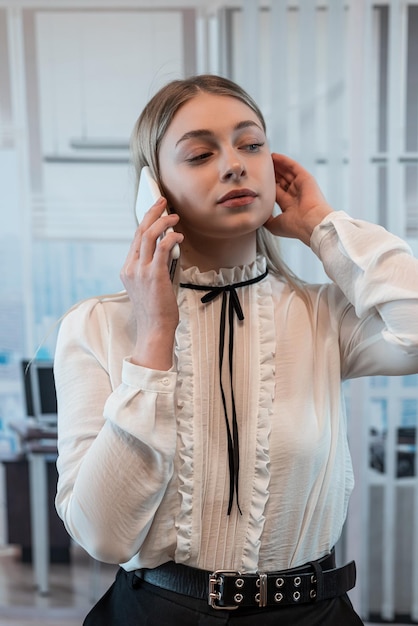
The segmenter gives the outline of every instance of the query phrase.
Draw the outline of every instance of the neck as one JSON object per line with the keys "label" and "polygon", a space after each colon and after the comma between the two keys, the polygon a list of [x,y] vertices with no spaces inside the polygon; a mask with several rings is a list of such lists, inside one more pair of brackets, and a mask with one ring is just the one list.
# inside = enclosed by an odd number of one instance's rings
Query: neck
{"label": "neck", "polygon": [[256,259],[256,237],[254,232],[246,236],[238,238],[221,240],[217,239],[208,239],[204,237],[199,238],[199,240],[186,238],[181,245],[181,264],[184,269],[195,266],[202,272],[213,270],[217,271],[221,268],[228,268],[250,264]]}

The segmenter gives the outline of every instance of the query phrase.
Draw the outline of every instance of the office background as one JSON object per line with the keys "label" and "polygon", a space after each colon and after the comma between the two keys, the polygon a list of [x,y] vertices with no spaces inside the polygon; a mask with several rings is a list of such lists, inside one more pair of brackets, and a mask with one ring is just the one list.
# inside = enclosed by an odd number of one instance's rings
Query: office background
{"label": "office background", "polygon": [[[379,223],[408,241],[417,256],[418,250],[418,2],[395,0],[372,2],[368,0],[241,0],[221,1],[161,0],[0,0],[0,418],[0,457],[6,460],[21,452],[22,442],[15,428],[27,420],[21,363],[35,355],[40,360],[53,359],[58,318],[77,300],[96,294],[121,290],[119,274],[135,225],[133,210],[133,176],[129,160],[129,136],[137,116],[150,96],[168,80],[200,72],[220,73],[234,79],[254,95],[267,119],[271,148],[296,158],[316,175],[333,207]],[[418,415],[418,376],[389,379],[384,377],[351,382],[346,386],[351,446],[358,479],[340,552],[358,560],[359,584],[352,598],[362,613],[394,620],[398,614],[418,622],[418,473],[416,457],[416,434]],[[296,241],[281,242],[288,264],[309,281],[328,280],[311,252]],[[7,497],[3,467],[0,494],[0,545],[8,545]]]}

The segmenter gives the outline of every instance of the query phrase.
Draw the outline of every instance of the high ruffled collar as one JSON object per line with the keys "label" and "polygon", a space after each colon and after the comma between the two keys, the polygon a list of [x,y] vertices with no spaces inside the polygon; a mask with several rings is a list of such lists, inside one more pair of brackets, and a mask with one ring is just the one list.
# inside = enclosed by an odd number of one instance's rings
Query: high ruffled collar
{"label": "high ruffled collar", "polygon": [[266,259],[262,256],[257,256],[256,260],[248,265],[238,266],[231,268],[222,268],[218,270],[210,270],[206,272],[202,272],[195,266],[188,268],[186,270],[180,269],[179,282],[184,283],[191,283],[208,287],[217,286],[222,286],[245,281],[256,277],[265,272],[266,268]]}

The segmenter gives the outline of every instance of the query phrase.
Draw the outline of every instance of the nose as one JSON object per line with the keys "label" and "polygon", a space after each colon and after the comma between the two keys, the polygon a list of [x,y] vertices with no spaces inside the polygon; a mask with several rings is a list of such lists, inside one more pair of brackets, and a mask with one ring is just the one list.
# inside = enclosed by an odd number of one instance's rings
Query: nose
{"label": "nose", "polygon": [[230,156],[226,161],[223,167],[222,175],[222,179],[226,181],[231,180],[238,180],[246,175],[246,170],[244,165],[242,161],[240,160],[238,155],[235,154]]}

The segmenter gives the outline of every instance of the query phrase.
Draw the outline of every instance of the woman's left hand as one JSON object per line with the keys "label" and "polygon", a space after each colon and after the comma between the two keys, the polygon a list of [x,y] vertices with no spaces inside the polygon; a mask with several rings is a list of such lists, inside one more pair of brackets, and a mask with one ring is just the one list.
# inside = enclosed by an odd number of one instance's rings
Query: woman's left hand
{"label": "woman's left hand", "polygon": [[333,210],[324,197],[314,177],[297,162],[286,156],[272,153],[276,182],[276,200],[282,212],[278,215],[270,217],[264,225],[272,234],[284,237],[296,238],[309,246],[311,235],[315,227]]}

